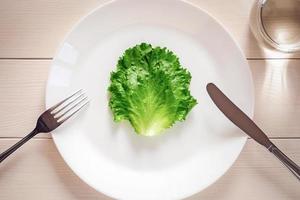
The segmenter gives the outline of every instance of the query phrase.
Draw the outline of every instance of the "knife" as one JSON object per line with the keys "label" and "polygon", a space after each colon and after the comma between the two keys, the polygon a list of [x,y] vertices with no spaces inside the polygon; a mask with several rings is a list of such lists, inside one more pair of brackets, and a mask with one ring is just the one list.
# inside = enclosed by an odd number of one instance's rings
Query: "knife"
{"label": "knife", "polygon": [[279,159],[292,173],[300,182],[300,167],[294,162],[289,158],[273,144],[267,136],[250,118],[231,101],[217,86],[212,83],[208,83],[206,88],[209,95],[217,107],[222,111],[224,115],[238,127],[257,142],[265,147]]}

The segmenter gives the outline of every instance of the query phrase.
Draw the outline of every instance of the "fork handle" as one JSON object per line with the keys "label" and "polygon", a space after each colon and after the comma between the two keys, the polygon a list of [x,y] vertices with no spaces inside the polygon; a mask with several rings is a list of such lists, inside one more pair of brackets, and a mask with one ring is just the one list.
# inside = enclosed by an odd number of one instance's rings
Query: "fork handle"
{"label": "fork handle", "polygon": [[24,144],[38,133],[38,130],[36,129],[35,128],[32,132],[27,135],[22,139],[18,142],[2,153],[0,155],[0,163],[4,160],[15,151]]}

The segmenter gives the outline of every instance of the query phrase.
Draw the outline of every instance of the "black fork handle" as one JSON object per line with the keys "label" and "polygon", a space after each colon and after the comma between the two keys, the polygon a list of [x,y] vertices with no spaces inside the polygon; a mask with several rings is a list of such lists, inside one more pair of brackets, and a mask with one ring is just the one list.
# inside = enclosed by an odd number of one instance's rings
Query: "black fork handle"
{"label": "black fork handle", "polygon": [[19,141],[8,149],[2,153],[0,155],[0,163],[4,160],[10,155],[14,152],[20,147],[33,137],[37,134],[38,134],[38,130],[36,129],[34,129],[34,130]]}

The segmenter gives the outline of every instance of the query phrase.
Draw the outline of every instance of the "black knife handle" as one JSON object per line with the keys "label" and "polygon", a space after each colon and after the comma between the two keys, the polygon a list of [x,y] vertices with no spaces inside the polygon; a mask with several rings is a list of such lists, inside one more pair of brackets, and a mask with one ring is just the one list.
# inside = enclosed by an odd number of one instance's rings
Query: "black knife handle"
{"label": "black knife handle", "polygon": [[268,150],[272,153],[288,168],[292,174],[296,176],[296,177],[300,182],[300,167],[295,163],[288,157],[277,147],[272,143]]}

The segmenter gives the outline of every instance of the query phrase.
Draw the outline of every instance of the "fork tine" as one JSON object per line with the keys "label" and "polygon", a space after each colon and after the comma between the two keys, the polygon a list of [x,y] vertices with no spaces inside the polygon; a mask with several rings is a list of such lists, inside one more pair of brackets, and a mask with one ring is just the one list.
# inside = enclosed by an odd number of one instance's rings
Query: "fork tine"
{"label": "fork tine", "polygon": [[[61,124],[68,120],[70,118],[78,112],[85,106],[90,102],[88,101],[87,101],[83,104],[72,113],[70,115],[63,119],[62,118],[66,113],[61,116],[58,120],[57,122]],[[75,107],[74,105],[73,107]],[[71,110],[70,108],[69,110]]]}
{"label": "fork tine", "polygon": [[70,96],[58,103],[48,109],[48,110],[52,112],[54,110],[65,102],[73,97],[79,93],[82,92],[82,89],[79,90]]}
{"label": "fork tine", "polygon": [[84,97],[84,98],[77,102],[69,108],[64,112],[61,114],[60,115],[58,114],[55,115],[54,118],[59,119],[67,114],[76,107],[86,100],[87,100],[87,97]]}
{"label": "fork tine", "polygon": [[51,115],[52,114],[56,115],[57,114],[69,106],[73,103],[77,101],[79,99],[84,96],[84,93],[81,94],[73,100],[71,101],[67,104],[58,110],[59,111],[54,112],[55,110],[55,109],[51,111]]}

